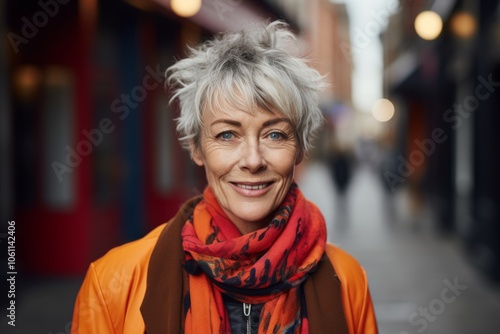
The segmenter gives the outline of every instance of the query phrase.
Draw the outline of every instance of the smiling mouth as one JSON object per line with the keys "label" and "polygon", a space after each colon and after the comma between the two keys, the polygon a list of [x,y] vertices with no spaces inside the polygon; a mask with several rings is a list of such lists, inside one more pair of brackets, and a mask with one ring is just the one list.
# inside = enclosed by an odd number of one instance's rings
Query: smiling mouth
{"label": "smiling mouth", "polygon": [[272,183],[266,183],[255,185],[244,184],[240,184],[236,183],[237,186],[243,189],[252,190],[260,190],[265,188],[267,187]]}

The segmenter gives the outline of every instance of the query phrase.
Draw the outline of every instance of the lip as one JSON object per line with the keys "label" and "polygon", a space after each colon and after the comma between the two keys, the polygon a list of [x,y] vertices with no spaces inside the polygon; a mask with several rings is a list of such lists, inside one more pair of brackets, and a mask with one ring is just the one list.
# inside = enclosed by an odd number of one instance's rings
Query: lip
{"label": "lip", "polygon": [[257,197],[265,195],[269,190],[270,192],[271,187],[274,182],[270,181],[265,181],[263,182],[230,182],[231,187],[239,194],[243,196],[250,197]]}

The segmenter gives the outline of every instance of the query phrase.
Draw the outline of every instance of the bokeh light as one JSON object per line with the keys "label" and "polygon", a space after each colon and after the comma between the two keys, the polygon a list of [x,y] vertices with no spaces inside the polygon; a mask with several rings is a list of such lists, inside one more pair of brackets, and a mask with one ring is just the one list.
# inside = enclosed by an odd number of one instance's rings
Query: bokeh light
{"label": "bokeh light", "polygon": [[198,13],[201,8],[202,2],[202,0],[171,0],[171,4],[170,4],[173,11],[173,12],[182,17],[189,17],[193,16]]}
{"label": "bokeh light", "polygon": [[393,103],[387,99],[380,99],[376,101],[375,101],[372,107],[372,114],[375,119],[380,122],[386,122],[392,119],[393,115],[394,117],[395,109]]}
{"label": "bokeh light", "polygon": [[42,78],[42,74],[39,68],[33,65],[24,65],[19,67],[18,67],[14,73],[14,84],[15,90],[18,96],[24,98],[30,98],[34,96],[36,92],[40,85]]}
{"label": "bokeh light", "polygon": [[441,17],[436,13],[432,11],[424,11],[417,15],[414,23],[415,29],[417,33],[422,39],[429,40],[433,40],[437,38],[440,34],[442,30],[443,24]]}
{"label": "bokeh light", "polygon": [[452,32],[457,36],[463,38],[468,38],[474,35],[477,29],[477,22],[475,17],[469,13],[465,12],[460,12],[453,15],[450,24]]}

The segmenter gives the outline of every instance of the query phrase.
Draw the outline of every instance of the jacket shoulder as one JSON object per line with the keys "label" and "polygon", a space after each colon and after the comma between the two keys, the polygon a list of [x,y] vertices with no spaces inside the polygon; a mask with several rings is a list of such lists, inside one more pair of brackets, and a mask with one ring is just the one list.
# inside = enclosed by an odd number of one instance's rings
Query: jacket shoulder
{"label": "jacket shoulder", "polygon": [[353,282],[353,280],[359,283],[364,282],[366,283],[366,274],[364,269],[354,257],[344,250],[336,246],[331,244],[327,244],[325,251],[342,283],[347,282]]}
{"label": "jacket shoulder", "polygon": [[[126,296],[130,296],[135,293],[142,294],[146,281],[150,257],[160,235],[166,224],[162,224],[141,238],[113,248],[100,258],[91,263],[89,271],[93,272],[97,286],[101,291],[106,302],[111,304]],[[125,305],[124,301],[120,301]]]}
{"label": "jacket shoulder", "polygon": [[140,312],[140,307],[145,291],[149,261],[151,254],[160,235],[166,224],[159,226],[143,237],[139,239],[114,248],[109,251],[103,256],[90,264],[87,274],[78,294],[74,309],[72,333],[133,333],[144,332],[144,326]]}
{"label": "jacket shoulder", "polygon": [[361,302],[366,297],[365,295],[368,290],[368,281],[366,273],[364,269],[354,257],[345,251],[338,247],[330,244],[328,244],[325,251],[334,268],[337,275],[341,283],[343,292],[345,297],[352,301]]}

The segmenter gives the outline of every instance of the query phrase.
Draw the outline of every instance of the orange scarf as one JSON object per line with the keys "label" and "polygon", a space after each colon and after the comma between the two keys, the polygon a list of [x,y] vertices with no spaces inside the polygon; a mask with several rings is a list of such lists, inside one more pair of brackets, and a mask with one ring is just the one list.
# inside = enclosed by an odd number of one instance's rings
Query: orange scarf
{"label": "orange scarf", "polygon": [[283,202],[276,210],[274,217],[267,226],[254,232],[242,235],[224,213],[209,186],[204,193],[204,198],[196,207],[191,218],[185,224],[182,231],[182,242],[186,255],[186,268],[189,273],[189,291],[185,297],[185,332],[189,334],[200,333],[230,333],[229,320],[225,310],[222,295],[224,293],[241,302],[256,304],[264,304],[262,308],[258,333],[308,333],[307,314],[301,293],[300,285],[316,268],[324,252],[326,240],[326,228],[324,220],[316,206],[305,199],[295,183],[293,184]]}

